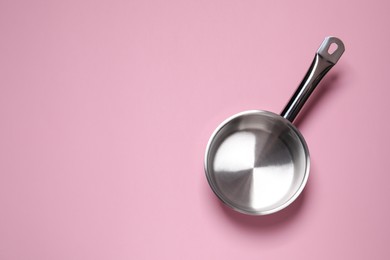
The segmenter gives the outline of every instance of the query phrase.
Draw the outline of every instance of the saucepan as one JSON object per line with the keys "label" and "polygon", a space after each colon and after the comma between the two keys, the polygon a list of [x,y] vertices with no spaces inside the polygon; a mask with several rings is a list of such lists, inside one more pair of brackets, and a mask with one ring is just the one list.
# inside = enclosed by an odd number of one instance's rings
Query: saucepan
{"label": "saucepan", "polygon": [[207,145],[204,164],[206,176],[209,184],[216,196],[224,203],[238,212],[251,215],[265,215],[277,212],[291,204],[302,192],[307,182],[310,168],[310,157],[308,147],[305,140],[300,132],[292,123],[310,95],[324,76],[337,62],[345,50],[343,42],[335,37],[327,37],[320,46],[308,71],[290,100],[280,114],[262,110],[254,110],[242,112],[232,116],[220,124],[212,135]]}

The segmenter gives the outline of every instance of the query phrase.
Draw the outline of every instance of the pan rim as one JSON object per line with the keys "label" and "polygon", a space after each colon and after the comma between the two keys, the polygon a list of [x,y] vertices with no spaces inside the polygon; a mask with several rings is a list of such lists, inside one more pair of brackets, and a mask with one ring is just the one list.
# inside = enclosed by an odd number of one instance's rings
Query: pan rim
{"label": "pan rim", "polygon": [[[226,205],[236,211],[244,214],[256,216],[267,215],[278,212],[285,208],[291,204],[297,199],[304,189],[308,180],[309,175],[310,171],[310,155],[308,147],[306,142],[303,136],[297,128],[289,121],[276,113],[264,110],[247,110],[233,115],[223,121],[214,131],[208,141],[204,158],[204,169],[207,181],[208,181],[209,185],[216,196]],[[211,178],[209,169],[208,164],[208,160],[213,141],[220,131],[224,127],[230,122],[234,119],[244,116],[253,115],[261,115],[265,114],[282,121],[297,135],[303,147],[305,155],[306,161],[306,165],[303,179],[299,185],[298,189],[294,192],[292,196],[283,203],[273,208],[267,210],[263,210],[251,211],[236,207],[224,199],[222,195],[219,192]]]}

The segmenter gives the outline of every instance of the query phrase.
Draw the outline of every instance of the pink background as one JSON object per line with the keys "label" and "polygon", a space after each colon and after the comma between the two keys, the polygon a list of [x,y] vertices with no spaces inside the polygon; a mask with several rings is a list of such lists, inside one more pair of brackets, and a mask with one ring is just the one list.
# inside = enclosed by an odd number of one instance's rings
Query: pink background
{"label": "pink background", "polygon": [[[390,235],[389,113],[390,7],[388,1],[231,1],[146,1],[88,0],[54,1],[0,0],[0,259],[331,259],[388,259]],[[233,212],[221,204],[209,188],[203,170],[204,150],[209,137],[217,125],[228,116],[247,109],[262,109],[279,112],[300,82],[321,42],[328,35],[338,36],[346,43],[346,53],[321,84],[297,123],[311,150],[312,168],[307,187],[301,197],[288,208],[277,214],[264,217],[252,217]]]}

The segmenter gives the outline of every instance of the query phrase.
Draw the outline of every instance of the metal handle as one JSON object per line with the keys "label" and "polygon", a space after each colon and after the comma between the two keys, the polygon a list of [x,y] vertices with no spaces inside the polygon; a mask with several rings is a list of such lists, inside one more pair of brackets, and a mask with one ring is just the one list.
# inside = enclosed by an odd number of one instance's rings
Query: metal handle
{"label": "metal handle", "polygon": [[[325,39],[316,53],[315,57],[308,71],[297,89],[281,113],[281,116],[285,118],[291,122],[293,122],[296,117],[303,106],[313,91],[321,80],[326,74],[337,62],[342,55],[345,49],[343,42],[339,39],[335,37],[327,37]],[[334,51],[330,50],[331,45],[335,45],[336,49]]]}

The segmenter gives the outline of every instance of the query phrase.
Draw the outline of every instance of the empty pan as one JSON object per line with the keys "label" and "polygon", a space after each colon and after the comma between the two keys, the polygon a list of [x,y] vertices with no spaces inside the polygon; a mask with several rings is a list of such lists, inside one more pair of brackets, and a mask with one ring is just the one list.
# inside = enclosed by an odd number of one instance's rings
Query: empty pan
{"label": "empty pan", "polygon": [[[319,48],[309,69],[298,88],[280,115],[271,112],[260,110],[245,111],[232,116],[223,122],[212,135],[208,143],[205,156],[205,170],[207,179],[212,189],[221,201],[233,209],[242,213],[253,215],[264,215],[276,212],[286,207],[296,199],[305,187],[309,174],[310,162],[309,151],[303,136],[292,123],[308,98],[323,77],[337,62],[344,51],[344,44],[340,39],[333,37],[327,37]],[[336,48],[333,52],[330,48],[331,44]]]}

